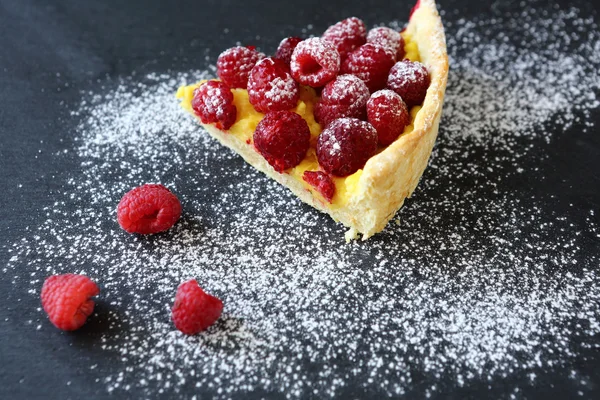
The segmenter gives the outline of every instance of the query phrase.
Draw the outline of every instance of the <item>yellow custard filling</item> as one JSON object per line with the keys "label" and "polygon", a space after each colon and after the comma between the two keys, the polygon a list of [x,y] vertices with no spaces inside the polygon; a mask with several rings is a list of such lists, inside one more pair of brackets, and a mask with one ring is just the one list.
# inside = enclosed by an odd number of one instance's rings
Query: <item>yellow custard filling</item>
{"label": "yellow custard filling", "polygon": [[[301,116],[307,121],[311,134],[311,146],[305,158],[300,164],[286,172],[302,183],[306,189],[310,191],[325,203],[326,201],[314,188],[305,182],[302,178],[305,171],[319,171],[319,166],[316,155],[316,141],[321,131],[321,127],[314,119],[313,108],[318,100],[315,90],[306,86],[300,86],[300,99],[296,107],[292,110]],[[250,145],[256,126],[265,115],[256,111],[249,101],[247,89],[231,89],[234,96],[234,103],[237,109],[237,116],[236,121],[227,132],[238,137]],[[362,172],[362,169],[346,177],[332,177],[336,187],[335,195],[331,203],[331,208],[343,207],[351,197],[357,186]],[[180,87],[175,96],[181,100],[181,106],[187,111],[194,114],[191,104],[193,97],[194,90],[207,80],[204,80],[194,84]],[[404,32],[406,59],[413,61],[420,61],[419,52],[416,42],[410,40],[410,36]],[[403,135],[412,131],[415,118],[421,107],[416,105],[410,110],[411,118],[411,124],[406,127]]]}

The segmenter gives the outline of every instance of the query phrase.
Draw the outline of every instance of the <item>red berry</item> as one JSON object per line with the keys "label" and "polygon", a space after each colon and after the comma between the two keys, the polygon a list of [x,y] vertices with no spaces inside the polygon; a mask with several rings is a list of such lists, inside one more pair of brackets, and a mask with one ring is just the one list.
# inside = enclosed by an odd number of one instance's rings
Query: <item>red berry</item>
{"label": "red berry", "polygon": [[301,84],[313,87],[320,87],[335,78],[339,71],[340,65],[340,55],[332,44],[319,38],[310,38],[299,43],[296,47],[293,53],[290,65],[292,76]]}
{"label": "red berry", "polygon": [[173,226],[181,216],[181,205],[177,197],[164,186],[157,184],[145,184],[126,193],[118,204],[117,213],[118,222],[123,229],[129,233],[150,234],[161,232],[167,230]]}
{"label": "red berry", "polygon": [[232,93],[228,86],[222,82],[218,81],[207,81],[196,89],[191,103],[193,109],[196,115],[201,119],[202,123],[207,124],[214,123],[217,128],[223,130],[227,130],[235,123],[237,116],[237,109],[233,102],[234,98]]}
{"label": "red berry", "polygon": [[322,39],[329,41],[335,46],[342,60],[351,52],[360,46],[366,43],[367,34],[366,27],[363,21],[355,17],[351,17],[341,21],[329,27],[322,36]]}
{"label": "red berry", "polygon": [[323,90],[320,99],[315,106],[314,114],[316,119],[321,125],[326,126],[334,120],[343,117],[348,117],[362,119],[366,119],[366,104],[370,95],[368,88],[362,80],[353,75],[340,75],[335,80],[328,83]]}
{"label": "red berry", "polygon": [[279,111],[291,109],[296,106],[299,98],[299,87],[297,82],[292,78],[286,65],[280,60],[272,58],[266,58],[261,60],[255,65],[250,74],[248,82],[248,87],[249,101],[258,112],[265,113],[272,111]]}
{"label": "red berry", "polygon": [[172,310],[172,319],[176,328],[185,334],[189,335],[193,335],[205,330],[216,322],[222,313],[223,308],[223,304],[221,300],[203,291],[198,284],[196,280],[192,280],[182,283],[178,288],[176,293],[175,300]]}
{"label": "red berry", "polygon": [[360,47],[353,52],[349,54],[342,64],[341,68],[341,72],[345,74],[352,74],[358,77],[364,81],[371,92],[379,90],[385,87],[389,71],[394,64],[394,55],[384,47],[369,43]]}
{"label": "red berry", "polygon": [[290,111],[277,111],[267,113],[263,119],[258,124],[253,136],[254,145],[257,150],[277,172],[281,173],[285,170],[296,166],[303,160],[310,145],[310,130],[306,121],[299,115]]}
{"label": "red berry", "polygon": [[291,61],[292,54],[298,43],[304,40],[298,37],[287,37],[281,41],[277,49],[275,57],[276,58],[282,61],[289,66]]}
{"label": "red berry", "polygon": [[378,140],[375,128],[367,122],[351,118],[342,118],[332,122],[318,137],[316,152],[319,163],[323,170],[328,173],[341,177],[350,175],[362,168],[363,168],[368,159],[376,153]]}
{"label": "red berry", "polygon": [[413,62],[408,60],[404,60],[396,63],[390,71],[387,83],[387,87],[400,95],[409,108],[423,103],[430,83],[430,77],[428,72],[424,65],[418,62]]}
{"label": "red berry", "polygon": [[68,274],[51,276],[46,279],[41,290],[41,300],[43,309],[48,315],[51,322],[59,329],[69,331],[76,330],[83,326],[87,319],[92,313],[94,309],[94,301],[89,298],[99,294],[99,289],[97,285],[87,277],[82,275]]}
{"label": "red berry", "polygon": [[378,136],[379,144],[386,146],[396,140],[410,122],[410,117],[407,106],[399,95],[390,90],[384,89],[373,94],[367,104],[368,121],[376,129]]}
{"label": "red berry", "polygon": [[396,60],[401,60],[404,58],[405,52],[404,48],[405,44],[404,40],[400,33],[388,27],[377,27],[379,28],[374,28],[369,31],[367,37],[367,43],[379,45],[390,50],[394,56]]}
{"label": "red berry", "polygon": [[306,171],[303,175],[303,180],[312,186],[329,202],[331,202],[335,194],[336,189],[335,184],[328,174],[321,171]]}
{"label": "red berry", "polygon": [[217,62],[217,73],[220,79],[227,85],[232,88],[242,88],[246,90],[249,72],[260,59],[264,58],[264,54],[256,51],[254,46],[246,47],[237,46],[226,50],[219,55]]}

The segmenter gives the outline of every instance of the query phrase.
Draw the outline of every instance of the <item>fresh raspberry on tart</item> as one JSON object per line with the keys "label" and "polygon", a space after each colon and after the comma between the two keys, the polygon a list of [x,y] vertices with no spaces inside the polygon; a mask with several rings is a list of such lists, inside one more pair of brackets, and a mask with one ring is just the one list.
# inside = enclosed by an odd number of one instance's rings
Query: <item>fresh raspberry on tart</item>
{"label": "fresh raspberry on tart", "polygon": [[226,50],[219,55],[217,62],[217,73],[220,79],[231,88],[246,88],[250,71],[259,60],[266,56],[259,52],[252,46],[246,47],[238,46]]}
{"label": "fresh raspberry on tart", "polygon": [[389,49],[394,56],[395,60],[399,61],[403,59],[405,54],[405,42],[402,36],[399,32],[387,27],[379,27],[369,30],[367,37],[367,43],[371,43]]}
{"label": "fresh raspberry on tart", "polygon": [[345,75],[340,75],[333,81],[327,84],[322,91],[320,100],[316,103],[314,111],[316,120],[324,127],[336,119],[346,117],[362,119],[366,119],[366,105],[370,95],[369,90],[364,82],[354,75],[347,74]]}
{"label": "fresh raspberry on tart", "polygon": [[335,46],[342,60],[351,52],[362,45],[366,43],[367,37],[367,32],[366,27],[363,21],[355,17],[351,17],[341,21],[329,27],[322,35],[322,39],[327,40]]}
{"label": "fresh raspberry on tart", "polygon": [[395,64],[390,71],[386,86],[400,95],[407,105],[410,107],[422,104],[425,98],[430,82],[430,78],[429,73],[423,64],[419,62],[415,62],[408,60],[404,60]]}
{"label": "fresh raspberry on tart", "polygon": [[349,54],[341,66],[341,73],[346,74],[352,74],[363,80],[371,92],[373,92],[384,88],[390,71],[395,61],[395,55],[386,48],[377,44],[367,43]]}
{"label": "fresh raspberry on tart", "polygon": [[376,153],[378,141],[377,133],[374,127],[367,122],[352,118],[341,118],[332,122],[320,135],[318,139],[316,151],[319,164],[324,171],[333,175],[343,177],[350,175],[362,168],[369,159]]}
{"label": "fresh raspberry on tart", "polygon": [[296,106],[299,98],[299,88],[298,84],[292,77],[288,68],[283,61],[270,57],[261,60],[254,66],[249,76],[248,83],[248,93],[250,102],[258,112],[265,113],[272,111],[281,111],[290,109]]}
{"label": "fresh raspberry on tart", "polygon": [[367,109],[368,121],[377,130],[379,144],[383,146],[387,146],[396,140],[410,122],[410,115],[407,106],[398,94],[388,89],[375,92],[367,102]]}
{"label": "fresh raspberry on tart", "polygon": [[334,45],[327,41],[317,38],[309,38],[299,43],[294,50],[292,56],[290,65],[291,73],[295,80],[301,84],[313,87],[322,87],[337,76],[340,68],[340,56]]}
{"label": "fresh raspberry on tart", "polygon": [[299,37],[287,37],[281,41],[276,51],[275,58],[283,61],[289,68],[290,62],[291,64],[291,59],[293,52],[296,47],[303,39]]}
{"label": "fresh raspberry on tart", "polygon": [[334,181],[331,178],[327,173],[320,171],[306,171],[303,175],[303,180],[309,184],[329,202],[331,203],[335,194],[336,189]]}
{"label": "fresh raspberry on tart", "polygon": [[266,114],[264,118],[260,121],[253,136],[254,142],[256,149],[276,171],[281,173],[285,170],[297,166],[305,157],[310,145],[310,130],[306,121],[296,113],[289,111],[274,111]]}
{"label": "fresh raspberry on tart", "polygon": [[207,81],[197,88],[194,93],[191,105],[194,112],[204,124],[212,123],[220,129],[227,130],[235,123],[237,115],[237,109],[233,102],[233,95],[230,89],[225,83],[218,81]]}
{"label": "fresh raspberry on tart", "polygon": [[[405,30],[400,33],[388,28],[375,28],[368,32],[363,23],[356,18],[349,18],[328,29],[321,38],[299,39],[293,36],[282,41],[274,58],[255,63],[247,70],[245,87],[237,83],[229,84],[222,78],[224,86],[230,89],[237,115],[229,129],[217,118],[204,125],[208,133],[243,156],[250,164],[289,188],[302,200],[327,213],[350,228],[347,239],[360,232],[366,238],[382,230],[404,201],[414,191],[425,168],[436,137],[447,79],[448,65],[443,28],[434,0],[420,0]],[[180,88],[177,96],[183,99],[182,106],[202,120],[194,106],[194,92],[201,83]],[[297,84],[298,96],[284,96],[292,86],[286,71]],[[406,73],[402,68],[414,69],[415,74]]]}

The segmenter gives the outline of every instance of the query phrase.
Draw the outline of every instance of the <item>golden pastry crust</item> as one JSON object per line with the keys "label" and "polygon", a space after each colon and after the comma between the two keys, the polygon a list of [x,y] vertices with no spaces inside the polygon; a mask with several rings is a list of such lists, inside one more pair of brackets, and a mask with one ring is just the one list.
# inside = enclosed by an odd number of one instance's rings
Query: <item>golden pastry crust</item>
{"label": "golden pastry crust", "polygon": [[420,54],[421,62],[425,64],[430,74],[431,80],[423,106],[415,118],[413,131],[406,133],[380,153],[373,157],[367,162],[359,179],[355,190],[345,206],[341,207],[333,207],[316,196],[300,181],[289,174],[276,172],[254,148],[239,137],[220,130],[211,125],[203,124],[206,130],[223,144],[237,152],[250,164],[270,177],[287,187],[304,202],[328,214],[335,220],[350,228],[346,236],[347,240],[355,238],[357,234],[362,234],[362,238],[366,239],[382,230],[416,188],[420,178],[426,167],[437,135],[447,80],[448,64],[444,31],[434,0],[421,0],[419,8],[413,14],[407,27],[407,32],[416,43]]}

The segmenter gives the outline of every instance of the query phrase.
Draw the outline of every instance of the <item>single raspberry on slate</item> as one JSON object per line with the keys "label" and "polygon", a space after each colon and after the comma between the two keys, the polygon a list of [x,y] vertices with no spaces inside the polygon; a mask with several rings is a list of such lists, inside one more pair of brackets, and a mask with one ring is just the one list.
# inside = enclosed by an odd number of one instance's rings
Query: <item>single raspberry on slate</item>
{"label": "single raspberry on slate", "polygon": [[367,32],[366,27],[363,21],[355,17],[351,17],[341,21],[329,27],[322,36],[322,39],[329,41],[335,46],[342,60],[351,52],[360,46],[366,43],[367,37]]}
{"label": "single raspberry on slate", "polygon": [[335,47],[330,43],[319,38],[309,38],[299,43],[294,50],[292,56],[290,65],[291,73],[295,80],[301,84],[313,87],[319,87],[323,86],[336,77],[340,68],[340,57]]}
{"label": "single raspberry on slate", "polygon": [[287,37],[281,41],[277,49],[275,57],[276,58],[284,62],[288,66],[290,65],[292,54],[298,43],[300,43],[303,39],[299,37]]}
{"label": "single raspberry on slate", "polygon": [[329,175],[324,172],[320,171],[306,171],[303,175],[303,180],[305,181],[317,190],[327,201],[331,203],[333,198],[335,194],[336,189],[335,184]]}
{"label": "single raspberry on slate", "polygon": [[193,279],[181,284],[177,290],[174,304],[172,308],[172,319],[176,328],[186,335],[193,335],[205,330],[216,322],[222,313],[223,308],[223,304],[221,300],[209,294],[205,293],[195,280]]}
{"label": "single raspberry on slate", "polygon": [[376,129],[378,136],[379,144],[386,146],[396,140],[410,122],[410,115],[407,106],[398,94],[388,89],[384,89],[373,94],[367,103],[368,122]]}
{"label": "single raspberry on slate", "polygon": [[342,118],[332,122],[318,137],[316,150],[318,161],[323,170],[328,173],[333,175],[342,177],[350,175],[364,167],[365,163],[376,153],[378,140],[375,128],[367,122],[352,118]]}
{"label": "single raspberry on slate", "polygon": [[389,72],[394,64],[395,58],[393,54],[384,47],[371,43],[367,43],[349,54],[342,64],[341,69],[341,74],[352,74],[363,80],[371,92],[379,90],[385,87]]}
{"label": "single raspberry on slate", "polygon": [[254,46],[243,47],[237,46],[226,50],[219,55],[217,62],[217,73],[220,79],[228,86],[232,88],[240,88],[247,89],[248,76],[251,70],[257,62],[265,56],[263,53],[256,51]]}
{"label": "single raspberry on slate", "polygon": [[424,65],[418,62],[413,62],[409,60],[405,60],[396,63],[390,71],[387,83],[387,87],[401,96],[409,108],[423,103],[430,83],[430,77],[428,72]]}
{"label": "single raspberry on slate", "polygon": [[233,102],[234,98],[232,93],[228,86],[224,83],[219,81],[209,81],[204,83],[195,90],[191,104],[195,114],[201,119],[202,123],[208,124],[213,123],[218,129],[227,130],[235,123],[237,116],[237,109]]}
{"label": "single raspberry on slate", "polygon": [[117,216],[120,226],[129,233],[150,234],[161,232],[167,230],[173,226],[181,216],[181,205],[177,197],[165,187],[159,184],[146,184],[131,190],[125,194],[119,203],[117,209]]}
{"label": "single raspberry on slate", "polygon": [[324,88],[320,99],[315,106],[314,113],[316,120],[324,127],[336,119],[344,117],[348,117],[362,119],[366,119],[366,104],[369,98],[370,94],[369,90],[364,82],[356,76],[347,74],[345,75],[339,75],[335,80],[328,83]]}
{"label": "single raspberry on slate", "polygon": [[390,50],[394,54],[395,60],[401,60],[405,57],[405,52],[404,48],[405,44],[403,37],[399,32],[387,27],[378,27],[370,30],[367,36],[367,43],[379,45]]}
{"label": "single raspberry on slate", "polygon": [[281,173],[286,169],[294,167],[300,163],[305,157],[310,145],[310,130],[306,121],[299,115],[290,111],[276,111],[267,113],[263,119],[258,124],[253,136],[254,145],[257,150],[277,172]]}
{"label": "single raspberry on slate", "polygon": [[281,111],[290,109],[295,107],[299,98],[299,84],[292,78],[288,68],[283,61],[269,57],[261,60],[255,65],[250,74],[248,82],[248,87],[249,101],[258,112],[265,113],[272,111]]}
{"label": "single raspberry on slate", "polygon": [[68,274],[51,276],[46,279],[41,290],[41,300],[43,308],[53,325],[62,330],[71,331],[76,330],[85,324],[86,320],[92,313],[94,309],[94,301],[89,298],[99,294],[99,289],[97,285],[87,277],[82,275]]}

